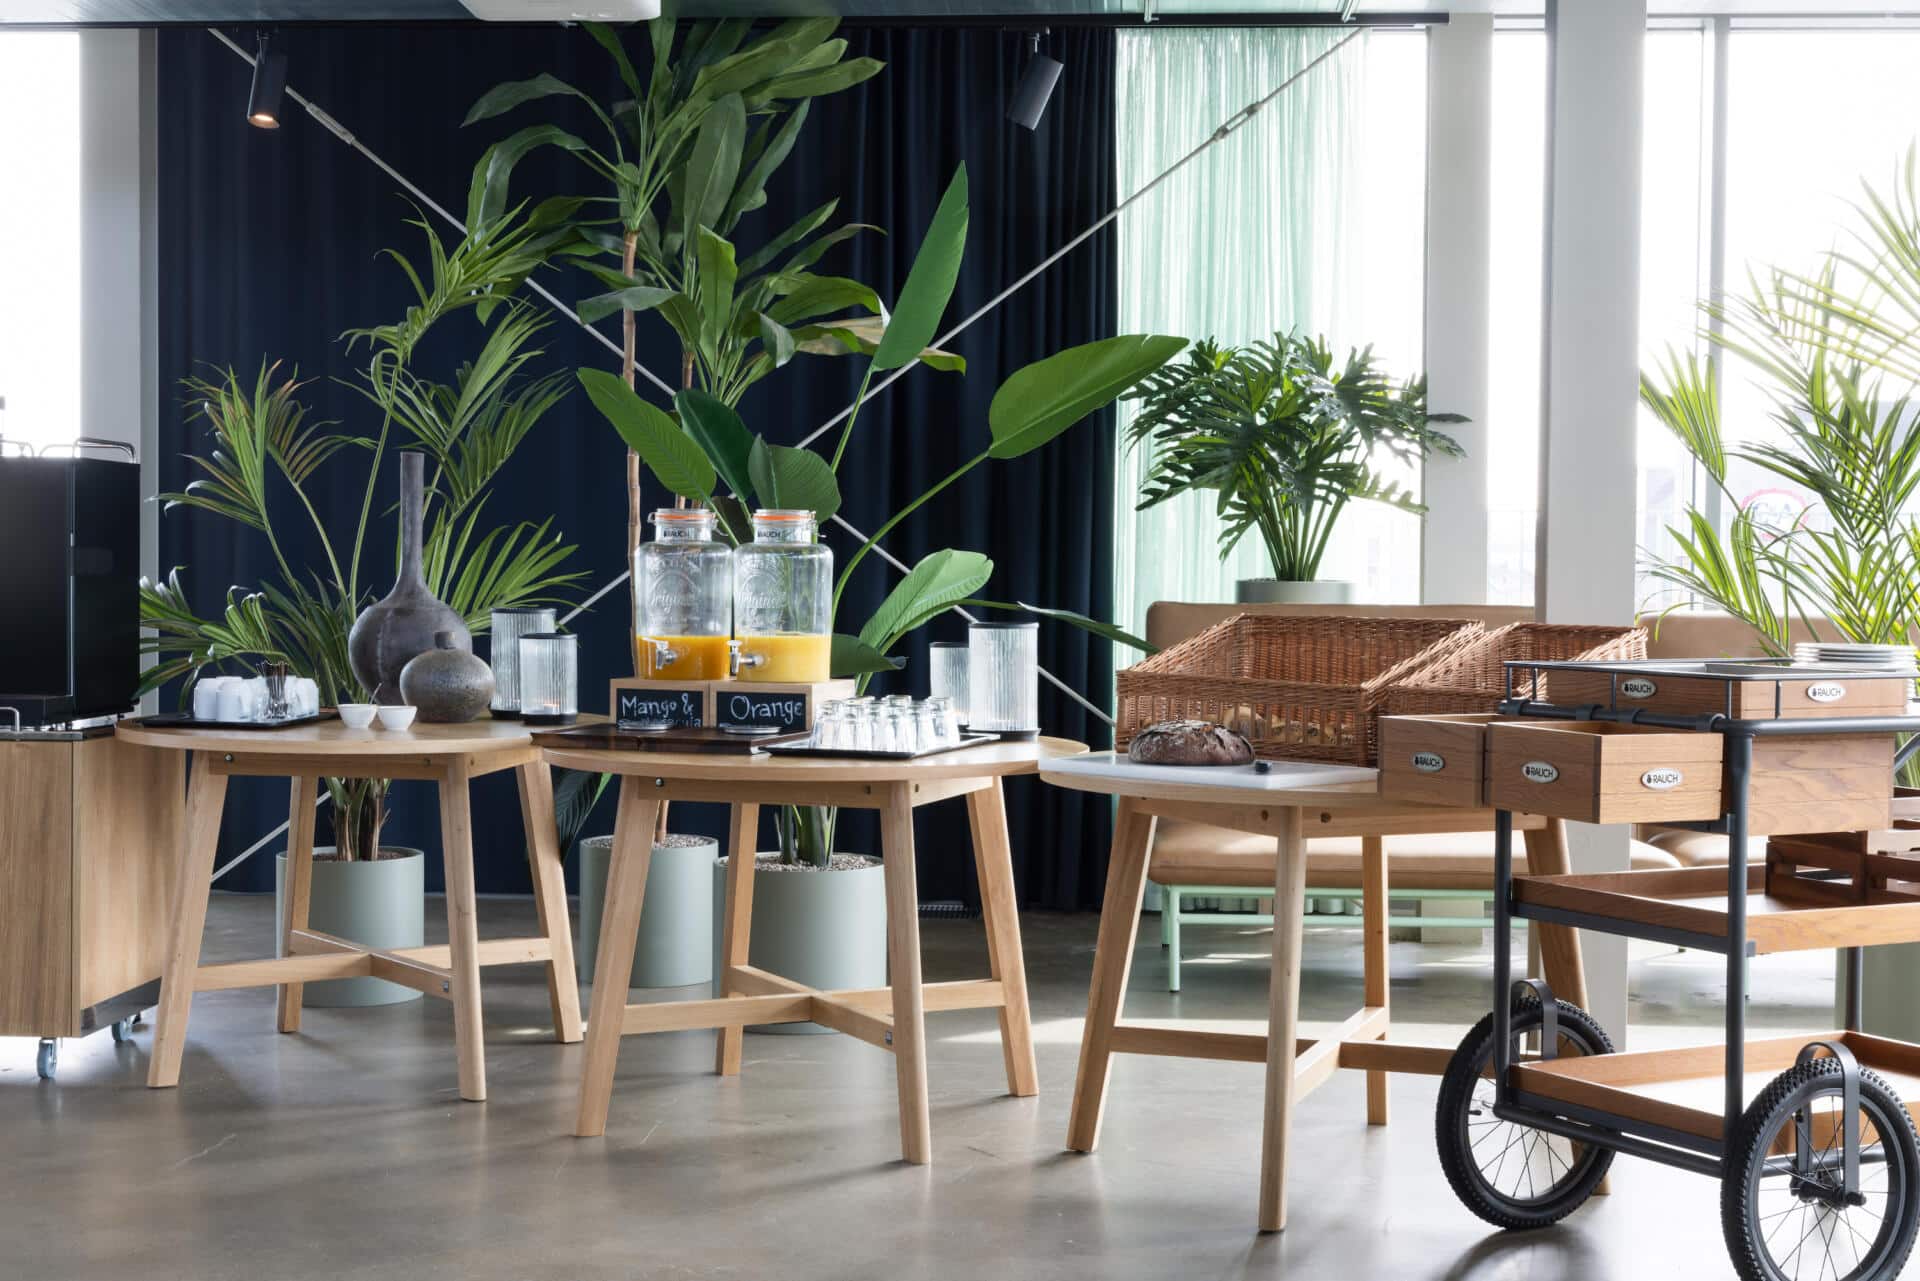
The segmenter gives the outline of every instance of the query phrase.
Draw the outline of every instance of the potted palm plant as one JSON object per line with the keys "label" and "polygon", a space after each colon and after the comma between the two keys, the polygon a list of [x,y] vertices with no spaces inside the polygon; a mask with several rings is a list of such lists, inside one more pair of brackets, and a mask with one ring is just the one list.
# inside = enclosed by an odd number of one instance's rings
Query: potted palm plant
{"label": "potted palm plant", "polygon": [[[192,418],[206,427],[212,447],[191,457],[201,474],[181,492],[159,495],[168,510],[196,507],[251,530],[265,541],[278,571],[256,590],[231,589],[219,614],[194,609],[177,568],[164,584],[141,582],[141,610],[154,663],[143,675],[142,691],[185,677],[183,701],[202,673],[280,663],[318,683],[323,706],[366,699],[348,657],[348,633],[396,559],[392,550],[367,548],[383,456],[398,439],[423,454],[433,473],[425,492],[422,572],[431,593],[454,609],[476,635],[487,629],[493,609],[563,602],[580,575],[563,568],[572,551],[545,520],[496,525],[481,518],[493,485],[515,450],[568,391],[564,373],[525,378],[543,324],[509,297],[532,269],[577,242],[560,206],[549,206],[481,221],[470,214],[470,234],[451,250],[422,222],[430,243],[425,271],[403,263],[418,300],[396,324],[350,332],[348,342],[370,350],[361,386],[381,421],[373,434],[332,430],[307,418],[297,377],[266,361],[250,381],[231,371],[187,384]],[[423,858],[419,851],[382,845],[388,787],[385,781],[326,779],[335,844],[316,850],[311,905],[313,927],[379,947],[419,946],[423,941]],[[436,382],[413,369],[414,347],[436,321],[472,307],[486,334],[477,353],[448,383]],[[327,526],[309,492],[318,473],[364,459],[363,496],[350,534]],[[373,1004],[414,998],[418,993],[377,979],[349,979],[306,985],[309,1004]],[[318,547],[318,564],[297,567],[284,551],[298,535]]]}
{"label": "potted palm plant", "polygon": [[1153,451],[1140,511],[1196,490],[1215,493],[1223,560],[1248,532],[1258,532],[1274,576],[1239,580],[1236,597],[1239,602],[1346,603],[1352,584],[1317,578],[1332,534],[1349,502],[1376,501],[1416,514],[1426,510],[1404,487],[1380,474],[1378,450],[1403,462],[1416,462],[1433,452],[1459,457],[1461,446],[1431,424],[1465,421],[1460,415],[1427,413],[1424,377],[1395,384],[1368,349],[1352,351],[1340,365],[1324,340],[1285,332],[1246,347],[1224,347],[1209,339],[1194,346],[1185,362],[1159,370],[1130,396],[1141,408],[1128,429],[1129,444]]}

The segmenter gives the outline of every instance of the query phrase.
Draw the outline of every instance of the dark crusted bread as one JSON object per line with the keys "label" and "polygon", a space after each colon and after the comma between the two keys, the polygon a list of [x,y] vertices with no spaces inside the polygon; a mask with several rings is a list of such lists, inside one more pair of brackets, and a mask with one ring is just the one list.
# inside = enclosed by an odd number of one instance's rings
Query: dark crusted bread
{"label": "dark crusted bread", "polygon": [[1135,763],[1162,765],[1246,765],[1254,760],[1253,748],[1244,736],[1223,726],[1200,720],[1181,720],[1157,723],[1142,730],[1132,739],[1128,749],[1128,758]]}

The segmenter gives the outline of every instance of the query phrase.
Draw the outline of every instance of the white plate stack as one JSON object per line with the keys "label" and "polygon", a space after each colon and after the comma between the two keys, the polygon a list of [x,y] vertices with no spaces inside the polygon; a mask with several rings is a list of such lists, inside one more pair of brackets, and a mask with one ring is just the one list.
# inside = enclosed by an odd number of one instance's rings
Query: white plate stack
{"label": "white plate stack", "polygon": [[1911,675],[1920,670],[1916,664],[1916,649],[1910,645],[1807,642],[1795,645],[1793,655],[1796,664],[1814,664],[1884,672],[1890,675]]}

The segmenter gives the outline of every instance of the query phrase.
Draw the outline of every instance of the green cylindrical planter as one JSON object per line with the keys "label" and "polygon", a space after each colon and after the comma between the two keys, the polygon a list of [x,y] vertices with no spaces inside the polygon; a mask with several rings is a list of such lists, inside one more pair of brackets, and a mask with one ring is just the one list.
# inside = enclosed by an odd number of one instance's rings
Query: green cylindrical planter
{"label": "green cylindrical planter", "polygon": [[[719,846],[712,838],[669,835],[666,844],[653,844],[630,982],[631,988],[679,987],[711,981],[713,960],[714,884],[710,870]],[[600,940],[600,929],[612,843],[610,835],[581,840],[579,869],[580,923],[575,965],[582,982],[592,982]]]}
{"label": "green cylindrical planter", "polygon": [[[753,889],[749,964],[822,991],[878,988],[887,985],[887,924],[884,873],[879,860],[836,855],[834,869],[782,868],[777,853],[758,854]],[[727,861],[723,856],[713,862],[713,968],[715,996],[719,995],[720,956]],[[830,1030],[809,1022],[755,1026],[748,1030],[791,1034],[823,1032]]]}
{"label": "green cylindrical planter", "polygon": [[[420,850],[385,848],[379,861],[344,861],[323,857],[334,853],[334,847],[316,847],[312,871],[308,927],[374,948],[392,949],[424,946],[424,857]],[[394,1004],[420,999],[423,993],[379,979],[353,978],[306,982],[302,1004],[314,1007],[359,1007]],[[286,853],[276,855],[276,954],[284,956]]]}

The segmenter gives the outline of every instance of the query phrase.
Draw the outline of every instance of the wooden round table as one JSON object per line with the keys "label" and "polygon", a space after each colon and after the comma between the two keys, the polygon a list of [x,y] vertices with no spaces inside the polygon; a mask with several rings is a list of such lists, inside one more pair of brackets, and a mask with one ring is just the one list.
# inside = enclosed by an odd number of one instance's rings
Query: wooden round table
{"label": "wooden round table", "polygon": [[[665,1030],[716,1029],[716,1072],[739,1073],[743,1027],[752,1024],[812,1021],[891,1051],[895,1056],[903,1158],[920,1165],[931,1161],[924,1011],[997,1007],[1009,1093],[1029,1097],[1038,1089],[1001,779],[1037,772],[1041,760],[1085,752],[1084,744],[1046,738],[1025,742],[1007,741],[906,761],[586,749],[549,746],[544,755],[555,766],[620,775],[621,787],[590,1010],[576,1135],[597,1136],[605,1132],[620,1037]],[[759,808],[765,803],[879,810],[887,911],[890,987],[824,992],[748,965]],[[626,997],[658,809],[670,801],[714,801],[731,806],[719,998],[664,1004],[628,1004]],[[967,800],[989,952],[990,979],[922,985],[912,812],[920,806],[962,795]]]}
{"label": "wooden round table", "polygon": [[[336,719],[282,729],[253,731],[170,728],[121,722],[117,737],[145,746],[192,754],[185,820],[177,840],[177,870],[148,1085],[156,1088],[177,1085],[193,993],[226,988],[279,985],[278,1028],[286,1034],[299,1031],[303,982],[357,976],[377,977],[453,1002],[460,1097],[477,1101],[486,1098],[479,970],[484,965],[545,962],[557,1040],[581,1040],[580,1010],[550,775],[523,722],[482,720],[456,725],[416,724],[408,730],[350,729]],[[422,948],[376,949],[307,928],[318,789],[325,778],[429,780],[438,784],[450,943]],[[291,779],[284,957],[206,966],[198,963],[228,777],[285,777]],[[516,770],[540,927],[540,937],[478,940],[469,792],[471,779],[506,769]]]}

